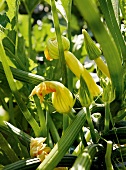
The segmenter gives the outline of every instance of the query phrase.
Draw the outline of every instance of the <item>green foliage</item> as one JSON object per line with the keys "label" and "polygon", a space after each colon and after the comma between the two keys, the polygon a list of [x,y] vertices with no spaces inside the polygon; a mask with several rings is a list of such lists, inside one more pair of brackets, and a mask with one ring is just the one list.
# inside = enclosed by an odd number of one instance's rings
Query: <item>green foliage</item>
{"label": "green foliage", "polygon": [[[56,166],[67,167],[74,169],[79,165],[84,169],[116,169],[125,168],[126,156],[125,152],[126,134],[126,82],[126,63],[125,59],[126,49],[125,45],[126,35],[125,31],[126,27],[126,0],[115,0],[89,0],[72,0],[47,0],[43,1],[37,0],[32,1],[28,0],[1,0],[0,3],[0,169],[43,169],[47,170],[55,168]],[[41,104],[37,96],[32,97],[30,94],[34,87],[44,81],[55,81],[62,82],[72,93],[75,99],[75,103],[70,113],[70,118],[67,114],[63,115],[57,112],[51,102],[51,94],[47,94]],[[94,80],[96,80],[101,89],[101,94],[93,97],[90,93],[86,83],[81,77],[77,77],[70,71],[69,66],[73,60],[66,65],[66,63],[61,35],[65,36],[69,39],[70,45],[69,51],[74,54],[77,58],[91,74],[95,76]],[[30,143],[32,139],[38,137],[47,137],[45,142],[51,149],[51,151],[41,164],[39,158],[31,158],[30,153]],[[90,58],[88,49],[94,49],[97,45],[99,46],[98,53],[104,61],[108,68],[110,75],[110,79],[105,77]],[[46,60],[45,55],[46,44],[49,39],[57,37],[59,59],[50,61]],[[88,40],[91,42],[89,47],[82,33],[83,28],[88,32]],[[80,72],[83,67],[77,61],[77,69],[80,65]],[[48,90],[55,91],[51,86],[45,93],[48,93]],[[68,154],[67,161],[64,161],[66,154]],[[109,143],[111,146],[111,151],[109,148]]]}
{"label": "green foliage", "polygon": [[6,14],[2,15],[0,13],[0,22],[1,26],[6,27],[7,23],[9,23],[10,20],[9,19]]}
{"label": "green foliage", "polygon": [[24,3],[26,7],[26,9],[28,13],[32,13],[36,6],[40,1],[41,0],[36,0],[32,1],[32,2],[28,0],[24,0]]}

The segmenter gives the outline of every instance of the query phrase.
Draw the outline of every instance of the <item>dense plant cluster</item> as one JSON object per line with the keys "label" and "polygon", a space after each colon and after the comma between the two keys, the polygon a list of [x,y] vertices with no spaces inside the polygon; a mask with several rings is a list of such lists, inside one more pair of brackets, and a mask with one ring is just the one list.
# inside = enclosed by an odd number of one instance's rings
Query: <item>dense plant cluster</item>
{"label": "dense plant cluster", "polygon": [[72,0],[12,0],[0,0],[0,169],[9,170],[23,170],[27,169],[48,170],[65,170],[69,169],[73,170],[104,169],[110,170],[117,169],[126,169],[126,156],[125,152],[126,148],[126,94],[126,43],[125,45],[126,35],[125,31],[126,23],[126,0]]}

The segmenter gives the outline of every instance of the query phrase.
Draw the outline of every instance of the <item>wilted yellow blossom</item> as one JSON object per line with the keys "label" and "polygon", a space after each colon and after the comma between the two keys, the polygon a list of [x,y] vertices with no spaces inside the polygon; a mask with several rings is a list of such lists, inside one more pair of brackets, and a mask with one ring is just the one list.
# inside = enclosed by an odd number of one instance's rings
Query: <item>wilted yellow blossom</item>
{"label": "wilted yellow blossom", "polygon": [[[89,89],[93,96],[96,96],[100,94],[100,89],[99,87],[95,82],[90,74],[84,67],[81,63],[72,53],[68,51],[70,46],[69,42],[67,38],[62,36],[62,40],[63,44],[64,54],[66,63],[72,72],[80,79],[81,74],[82,76],[86,82]],[[45,57],[50,60],[54,59],[58,59],[59,58],[58,45],[56,38],[52,38],[54,39],[49,39],[47,43],[47,46],[45,50]]]}
{"label": "wilted yellow blossom", "polygon": [[48,155],[51,150],[52,149],[45,144],[44,143],[46,139],[47,138],[40,137],[38,138],[33,138],[31,139],[30,148],[30,153],[31,157],[35,157],[40,158],[41,161],[43,161],[47,155]]}
{"label": "wilted yellow blossom", "polygon": [[44,97],[45,95],[51,93],[52,91],[52,101],[54,108],[55,106],[56,111],[58,111],[60,113],[66,113],[70,112],[73,106],[75,101],[72,94],[62,83],[55,81],[46,81],[39,84],[39,85],[35,87],[31,93],[31,96],[36,94],[39,98],[42,103],[44,99]]}

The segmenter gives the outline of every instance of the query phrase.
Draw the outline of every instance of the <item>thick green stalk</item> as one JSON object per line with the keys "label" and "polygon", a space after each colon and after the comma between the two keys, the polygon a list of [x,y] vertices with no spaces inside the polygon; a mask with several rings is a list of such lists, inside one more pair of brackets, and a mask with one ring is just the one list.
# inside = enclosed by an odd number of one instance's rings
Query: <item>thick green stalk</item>
{"label": "thick green stalk", "polygon": [[86,116],[88,124],[90,129],[92,140],[95,144],[96,142],[96,137],[94,127],[91,116],[90,111],[88,106],[86,109]]}
{"label": "thick green stalk", "polygon": [[11,163],[14,162],[18,161],[20,159],[18,157],[12,148],[11,148],[6,140],[0,132],[0,146],[8,158],[11,162]]}
{"label": "thick green stalk", "polygon": [[123,94],[124,87],[123,78],[123,71],[121,57],[119,54],[118,50],[114,41],[112,37],[104,25],[100,18],[99,12],[95,3],[93,0],[87,1],[88,0],[83,0],[83,2],[80,0],[75,0],[77,6],[82,15],[87,22],[89,26],[94,34],[95,37],[100,44],[102,48],[104,56],[105,56],[109,71],[113,86],[115,90],[116,95],[116,99],[121,99]]}
{"label": "thick green stalk", "polygon": [[4,121],[4,124],[0,125],[0,131],[8,135],[8,136],[12,136],[11,137],[16,134],[18,136],[18,140],[19,138],[23,143],[24,141],[25,145],[28,145],[28,147],[31,141],[32,137],[27,134],[21,130],[14,126],[8,122]]}
{"label": "thick green stalk", "polygon": [[54,24],[57,38],[59,53],[59,59],[61,67],[62,81],[62,82],[66,87],[67,85],[67,73],[66,64],[64,56],[64,52],[62,42],[60,28],[59,23],[58,16],[55,4],[55,1],[53,0],[51,0],[52,13],[53,17]]}
{"label": "thick green stalk", "polygon": [[1,59],[5,74],[11,90],[15,98],[20,109],[24,115],[24,116],[29,123],[33,129],[36,136],[39,136],[40,134],[40,129],[37,122],[36,121],[33,117],[30,112],[27,108],[18,91],[15,83],[14,82],[13,76],[7,61],[7,57],[4,50],[2,43],[1,41],[0,46],[0,59]]}
{"label": "thick green stalk", "polygon": [[[45,79],[45,78],[39,75],[37,75],[21,70],[16,68],[10,67],[10,69],[13,75],[14,79],[24,82],[36,85],[46,80]],[[0,73],[4,74],[2,75],[5,76],[5,73],[2,65],[0,61]]]}
{"label": "thick green stalk", "polygon": [[86,113],[85,115],[84,110],[81,110],[76,116],[75,118],[68,127],[59,141],[54,147],[46,158],[39,166],[37,169],[38,170],[51,170],[55,168],[64,155],[65,155],[69,148],[72,144],[76,138],[79,132],[84,124],[86,120]]}

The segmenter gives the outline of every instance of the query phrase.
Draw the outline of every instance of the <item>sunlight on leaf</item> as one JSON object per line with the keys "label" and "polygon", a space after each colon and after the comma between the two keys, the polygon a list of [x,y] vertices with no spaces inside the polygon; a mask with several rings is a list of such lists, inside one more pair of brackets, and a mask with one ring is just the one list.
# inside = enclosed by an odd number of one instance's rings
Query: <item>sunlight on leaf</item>
{"label": "sunlight on leaf", "polygon": [[6,0],[8,6],[8,10],[7,15],[10,20],[11,22],[12,20],[15,16],[15,11],[16,7],[15,9],[16,0]]}

